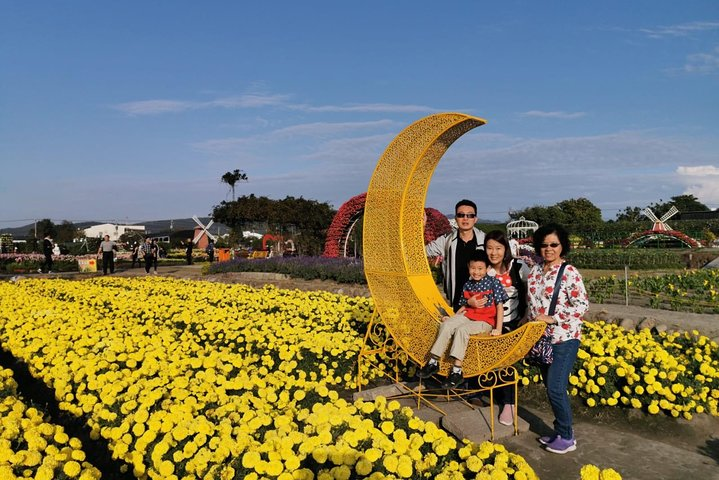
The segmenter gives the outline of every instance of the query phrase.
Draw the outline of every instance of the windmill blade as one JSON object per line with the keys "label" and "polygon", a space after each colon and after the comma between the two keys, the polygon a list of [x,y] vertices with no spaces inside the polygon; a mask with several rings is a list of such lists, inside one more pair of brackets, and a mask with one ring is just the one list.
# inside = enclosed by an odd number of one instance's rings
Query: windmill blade
{"label": "windmill blade", "polygon": [[663,215],[660,219],[661,222],[664,222],[679,212],[677,208],[675,206],[671,206],[673,207]]}
{"label": "windmill blade", "polygon": [[646,208],[642,210],[643,214],[652,221],[654,222],[658,222],[659,220],[658,218],[651,209],[647,208]]}
{"label": "windmill blade", "polygon": [[210,220],[208,224],[202,228],[204,228],[204,230],[209,231],[210,227],[213,225],[214,221],[215,220]]}
{"label": "windmill blade", "polygon": [[200,227],[204,228],[204,226],[196,215],[193,215],[192,218]]}

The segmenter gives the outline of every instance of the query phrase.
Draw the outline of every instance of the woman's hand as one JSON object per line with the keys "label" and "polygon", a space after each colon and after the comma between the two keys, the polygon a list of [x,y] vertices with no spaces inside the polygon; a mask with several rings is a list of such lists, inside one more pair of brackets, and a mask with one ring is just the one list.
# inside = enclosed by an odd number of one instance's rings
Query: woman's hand
{"label": "woman's hand", "polygon": [[548,325],[552,325],[557,323],[555,319],[552,317],[547,315],[541,314],[535,318],[535,321],[542,321],[548,324]]}
{"label": "woman's hand", "polygon": [[501,329],[494,328],[496,329],[492,329],[492,330],[490,333],[491,336],[500,336],[502,333]]}
{"label": "woman's hand", "polygon": [[451,317],[447,316],[443,316],[441,319],[441,322],[443,322],[449,319]]}

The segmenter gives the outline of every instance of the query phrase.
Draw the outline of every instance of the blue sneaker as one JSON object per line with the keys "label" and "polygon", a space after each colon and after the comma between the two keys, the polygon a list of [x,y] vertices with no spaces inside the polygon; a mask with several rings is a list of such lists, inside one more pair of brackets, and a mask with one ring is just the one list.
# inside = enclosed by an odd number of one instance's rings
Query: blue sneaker
{"label": "blue sneaker", "polygon": [[547,445],[551,443],[556,439],[558,435],[554,434],[550,436],[544,436],[540,437],[537,439],[539,443],[546,446]]}
{"label": "blue sneaker", "polygon": [[569,439],[565,439],[558,435],[553,441],[545,446],[545,449],[550,452],[560,454],[564,454],[576,450],[576,440],[573,438]]}

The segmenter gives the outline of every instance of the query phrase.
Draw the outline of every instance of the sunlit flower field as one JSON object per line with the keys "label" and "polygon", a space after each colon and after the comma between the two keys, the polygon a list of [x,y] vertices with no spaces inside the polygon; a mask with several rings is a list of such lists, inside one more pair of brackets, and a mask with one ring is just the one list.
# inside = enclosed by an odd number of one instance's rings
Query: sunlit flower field
{"label": "sunlit flower field", "polygon": [[[100,278],[88,281],[36,280],[0,284],[0,342],[17,358],[26,362],[32,373],[53,389],[62,409],[85,419],[94,437],[107,439],[114,458],[121,459],[136,478],[170,479],[211,478],[345,479],[366,477],[371,478],[499,478],[531,479],[537,477],[523,458],[489,442],[478,445],[459,442],[433,424],[423,422],[396,401],[347,402],[338,393],[355,388],[355,362],[372,306],[370,300],[317,292],[282,291],[271,287],[257,290],[244,286],[152,278],[138,279]],[[0,459],[0,464],[22,477],[23,469]]]}
{"label": "sunlit flower field", "polygon": [[[114,458],[121,460],[135,477],[158,479],[222,478],[338,479],[361,478],[537,478],[525,459],[493,443],[474,444],[457,441],[431,423],[421,421],[396,401],[349,402],[349,393],[356,389],[356,360],[372,310],[372,300],[320,292],[305,292],[150,277],[130,279],[104,277],[85,281],[31,280],[0,284],[0,344],[16,358],[25,361],[31,373],[53,390],[62,410],[84,419],[94,438],[105,438]],[[704,412],[717,416],[719,355],[717,345],[698,335],[629,334],[613,326],[589,323],[572,379],[572,392],[589,404],[643,409],[648,413],[687,417]],[[18,442],[0,443],[0,467],[20,477],[36,475],[18,462]],[[56,478],[91,478],[95,471],[78,460],[66,471],[68,461],[55,467]],[[525,368],[523,384],[540,381],[536,371]],[[581,478],[594,478],[596,467],[586,467]],[[11,416],[10,410],[1,411],[3,423]],[[611,470],[606,478],[620,478]],[[363,376],[371,382],[372,371]]]}
{"label": "sunlit flower field", "polygon": [[100,471],[88,462],[80,440],[68,436],[62,427],[48,422],[38,410],[25,404],[17,395],[17,383],[12,379],[13,372],[8,369],[0,369],[0,479],[10,479],[19,476],[43,480],[50,480],[62,476],[84,480],[100,479]]}

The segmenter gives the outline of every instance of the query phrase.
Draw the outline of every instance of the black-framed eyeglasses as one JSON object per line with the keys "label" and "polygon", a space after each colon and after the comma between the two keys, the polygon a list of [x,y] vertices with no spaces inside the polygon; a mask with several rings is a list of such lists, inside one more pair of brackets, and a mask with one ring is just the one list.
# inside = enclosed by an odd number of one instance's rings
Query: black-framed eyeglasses
{"label": "black-framed eyeglasses", "polygon": [[458,218],[475,218],[476,216],[476,214],[472,213],[457,213],[455,216]]}
{"label": "black-framed eyeglasses", "polygon": [[540,244],[541,249],[542,248],[546,248],[550,247],[552,248],[556,248],[560,246],[560,243],[544,243]]}

